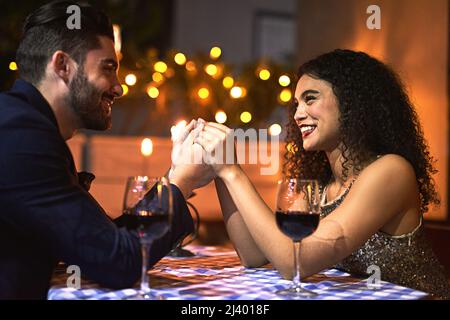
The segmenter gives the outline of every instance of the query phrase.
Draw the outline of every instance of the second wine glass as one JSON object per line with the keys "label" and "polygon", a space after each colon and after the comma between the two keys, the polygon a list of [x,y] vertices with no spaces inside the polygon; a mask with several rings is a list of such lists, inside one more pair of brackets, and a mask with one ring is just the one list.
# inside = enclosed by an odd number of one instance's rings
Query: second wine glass
{"label": "second wine glass", "polygon": [[283,296],[291,298],[307,298],[314,297],[316,293],[302,287],[300,277],[300,266],[299,262],[300,256],[300,244],[301,240],[310,235],[317,229],[320,219],[320,202],[319,185],[317,180],[304,180],[298,179],[286,178],[280,181],[279,180],[277,198],[276,220],[278,228],[287,236],[293,240],[294,246],[294,272],[293,283],[290,288],[277,291],[276,293]]}

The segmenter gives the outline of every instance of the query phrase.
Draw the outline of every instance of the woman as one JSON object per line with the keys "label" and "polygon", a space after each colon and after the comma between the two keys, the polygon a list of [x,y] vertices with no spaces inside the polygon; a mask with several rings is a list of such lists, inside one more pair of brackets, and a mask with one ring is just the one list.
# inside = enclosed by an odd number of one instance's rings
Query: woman
{"label": "woman", "polygon": [[[286,153],[285,174],[293,177],[318,179],[323,189],[321,222],[315,233],[302,241],[301,258],[301,276],[307,277],[333,265],[350,273],[364,274],[370,265],[380,266],[382,279],[430,293],[441,298],[450,298],[450,289],[442,267],[438,262],[424,236],[422,217],[429,205],[439,203],[432,176],[436,172],[415,111],[398,77],[386,65],[364,53],[347,50],[336,50],[309,61],[300,67],[286,144],[290,147]],[[217,176],[216,187],[229,235],[244,265],[254,267],[270,262],[285,278],[291,278],[293,273],[292,241],[278,230],[272,210],[266,205],[240,167],[235,164],[212,164]],[[226,145],[225,141],[231,131],[223,125],[207,123],[195,141],[210,152],[219,145]]]}

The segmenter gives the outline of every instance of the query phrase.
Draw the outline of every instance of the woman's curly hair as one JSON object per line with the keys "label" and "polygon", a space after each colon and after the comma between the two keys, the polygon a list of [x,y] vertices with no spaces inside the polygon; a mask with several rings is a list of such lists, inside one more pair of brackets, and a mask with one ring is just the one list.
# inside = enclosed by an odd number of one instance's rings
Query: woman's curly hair
{"label": "woman's curly hair", "polygon": [[[347,178],[350,166],[358,174],[376,155],[389,154],[397,154],[409,161],[414,169],[419,188],[422,213],[427,212],[429,203],[440,204],[432,176],[438,171],[433,166],[434,160],[430,153],[416,112],[406,93],[403,85],[396,73],[383,63],[363,52],[339,49],[319,56],[303,64],[298,70],[298,80],[303,74],[329,82],[337,99],[340,113],[340,132],[343,148],[343,165],[344,177]],[[293,177],[318,179],[322,187],[332,179],[331,169],[324,151],[314,151],[306,152],[303,148],[301,133],[294,119],[296,109],[293,105],[289,110],[289,121],[287,131],[285,161],[283,168],[284,174]]]}

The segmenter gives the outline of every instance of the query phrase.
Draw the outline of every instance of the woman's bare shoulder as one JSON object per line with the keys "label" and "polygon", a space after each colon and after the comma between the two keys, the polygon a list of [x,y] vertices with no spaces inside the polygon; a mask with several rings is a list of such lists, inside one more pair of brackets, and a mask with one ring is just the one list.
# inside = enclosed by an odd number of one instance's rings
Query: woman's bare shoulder
{"label": "woman's bare shoulder", "polygon": [[396,154],[387,154],[382,156],[381,156],[370,164],[361,172],[360,177],[377,176],[382,175],[380,176],[385,177],[391,179],[399,179],[405,182],[409,182],[416,181],[416,177],[414,169],[412,165],[408,160],[401,156]]}

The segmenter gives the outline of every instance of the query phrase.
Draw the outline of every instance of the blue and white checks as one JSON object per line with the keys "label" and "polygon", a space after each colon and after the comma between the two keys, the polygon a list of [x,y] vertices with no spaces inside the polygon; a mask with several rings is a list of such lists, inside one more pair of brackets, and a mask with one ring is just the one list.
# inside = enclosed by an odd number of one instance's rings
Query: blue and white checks
{"label": "blue and white checks", "polygon": [[[164,297],[169,300],[281,300],[286,298],[274,294],[277,290],[287,288],[291,285],[290,281],[282,279],[278,272],[274,269],[260,268],[249,269],[241,266],[235,251],[225,251],[221,248],[197,246],[190,246],[187,248],[196,253],[196,257],[184,258],[163,258],[150,272],[151,286],[153,293]],[[426,293],[382,281],[376,289],[371,289],[367,284],[366,280],[357,279],[344,272],[334,269],[329,269],[309,278],[302,284],[306,288],[319,294],[313,299],[322,300],[400,300],[419,299],[425,297]],[[65,283],[68,274],[62,274],[54,278],[53,285],[48,294],[48,299],[54,300],[67,299],[87,299],[102,300],[131,299],[138,294],[138,288],[133,288],[114,291],[110,289],[102,288],[95,284],[83,281],[81,289],[68,288]]]}

